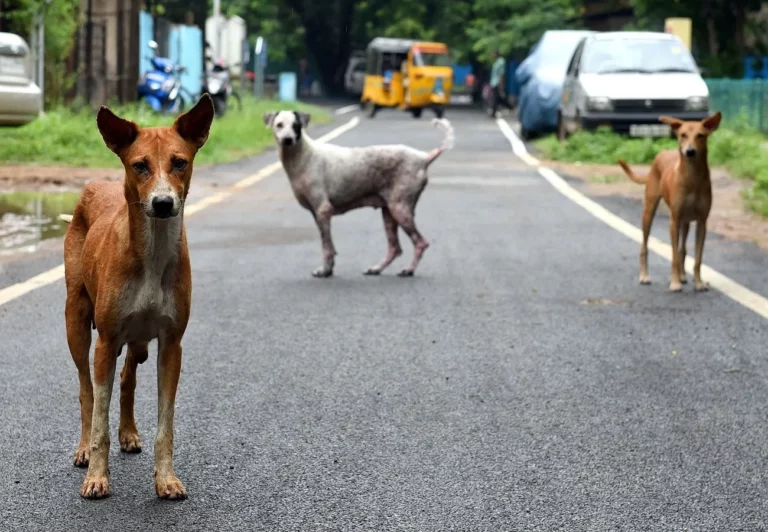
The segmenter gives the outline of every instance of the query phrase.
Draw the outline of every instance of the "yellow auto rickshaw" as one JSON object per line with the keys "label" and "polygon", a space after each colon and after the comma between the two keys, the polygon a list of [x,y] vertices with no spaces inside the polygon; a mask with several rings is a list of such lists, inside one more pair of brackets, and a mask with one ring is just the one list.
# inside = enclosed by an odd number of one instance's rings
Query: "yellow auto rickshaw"
{"label": "yellow auto rickshaw", "polygon": [[366,109],[369,116],[373,117],[380,108],[386,107],[407,110],[416,118],[420,117],[424,108],[432,108],[438,118],[443,117],[445,106],[449,103],[453,81],[453,69],[447,46],[442,43],[389,38],[376,38],[367,46],[366,61],[366,74],[360,104]]}

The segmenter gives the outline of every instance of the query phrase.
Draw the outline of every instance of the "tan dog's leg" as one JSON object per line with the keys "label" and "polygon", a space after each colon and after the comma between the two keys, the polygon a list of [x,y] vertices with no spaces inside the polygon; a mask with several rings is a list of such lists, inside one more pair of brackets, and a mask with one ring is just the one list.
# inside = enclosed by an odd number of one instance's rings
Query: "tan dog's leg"
{"label": "tan dog's leg", "polygon": [[91,327],[93,311],[93,307],[84,286],[78,286],[68,291],[65,310],[66,321],[67,339],[70,352],[78,371],[80,387],[79,396],[81,415],[81,438],[74,456],[74,465],[78,467],[86,467],[89,461],[91,428],[93,405],[93,390],[90,371],[89,356],[91,341]]}
{"label": "tan dog's leg", "polygon": [[642,220],[643,236],[643,242],[641,246],[640,259],[640,273],[639,282],[644,285],[651,284],[651,278],[648,272],[648,253],[647,244],[653,221],[661,196],[655,190],[652,183],[649,183],[646,189],[646,195]]}
{"label": "tan dog's leg", "polygon": [[159,497],[167,499],[186,499],[186,491],[181,481],[175,476],[173,462],[175,398],[180,374],[182,355],[182,349],[179,340],[160,341],[158,356],[158,423],[155,444],[155,467],[154,472],[156,493]]}
{"label": "tan dog's leg", "polygon": [[142,450],[140,438],[135,422],[134,407],[134,398],[136,383],[136,374],[137,366],[145,361],[148,357],[147,344],[130,344],[128,348],[125,363],[121,375],[121,381],[119,439],[122,451],[129,453],[138,453]]}
{"label": "tan dog's leg", "polygon": [[708,291],[708,286],[702,281],[700,271],[703,255],[703,251],[706,234],[706,218],[697,221],[696,226],[696,245],[695,254],[694,277],[694,286],[696,291]]}
{"label": "tan dog's leg", "polygon": [[687,252],[686,244],[689,231],[690,227],[690,222],[682,223],[680,234],[680,240],[679,244],[680,254],[680,265],[679,276],[681,284],[687,284],[687,281],[685,269],[685,263]]}
{"label": "tan dog's leg", "polygon": [[110,442],[109,429],[109,410],[115,374],[117,357],[119,349],[99,336],[96,345],[94,360],[94,398],[91,440],[91,451],[88,471],[81,489],[81,495],[86,498],[102,498],[110,495],[109,480],[109,466],[108,462]]}
{"label": "tan dog's leg", "polygon": [[671,279],[669,287],[669,290],[673,292],[678,292],[682,291],[682,284],[679,277],[680,271],[680,248],[675,244],[679,242],[680,234],[680,229],[677,217],[671,212],[669,229],[670,231],[670,241],[672,244],[672,262]]}

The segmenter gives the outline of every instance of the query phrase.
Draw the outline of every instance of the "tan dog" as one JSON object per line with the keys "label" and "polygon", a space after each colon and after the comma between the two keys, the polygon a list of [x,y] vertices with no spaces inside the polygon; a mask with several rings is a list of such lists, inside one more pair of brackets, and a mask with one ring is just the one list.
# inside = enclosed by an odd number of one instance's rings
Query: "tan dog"
{"label": "tan dog", "polygon": [[[119,440],[123,452],[141,452],[141,444],[133,413],[137,365],[147,360],[149,342],[158,338],[158,425],[155,443],[155,489],[159,498],[182,499],[186,497],[185,487],[173,472],[173,426],[175,398],[181,365],[181,340],[188,322],[191,300],[191,272],[183,219],[184,203],[189,189],[194,157],[207,139],[214,112],[212,100],[206,93],[190,112],[178,117],[172,127],[142,128],[115,115],[106,107],[99,109],[97,125],[107,146],[119,156],[125,168],[124,183],[93,182],[86,186],[72,216],[64,244],[65,274],[67,293],[65,313],[68,345],[79,373],[82,433],[74,459],[75,466],[89,466],[80,494],[88,499],[109,496],[109,409],[117,360],[124,345],[128,346],[121,381]],[[98,331],[92,385],[89,364],[92,325]]]}
{"label": "tan dog", "polygon": [[637,177],[622,159],[617,162],[634,182],[646,185],[643,219],[643,242],[640,255],[640,284],[647,284],[651,282],[647,266],[647,242],[659,201],[663,197],[670,210],[670,239],[672,247],[672,273],[669,291],[680,292],[683,284],[687,282],[685,276],[686,241],[691,221],[696,221],[696,236],[694,278],[695,290],[704,291],[709,289],[701,279],[700,270],[706,233],[706,225],[712,202],[712,190],[707,155],[707,139],[719,126],[722,114],[719,112],[700,122],[684,121],[663,115],[659,120],[670,125],[678,140],[678,149],[660,152],[655,158],[649,173],[643,177]]}

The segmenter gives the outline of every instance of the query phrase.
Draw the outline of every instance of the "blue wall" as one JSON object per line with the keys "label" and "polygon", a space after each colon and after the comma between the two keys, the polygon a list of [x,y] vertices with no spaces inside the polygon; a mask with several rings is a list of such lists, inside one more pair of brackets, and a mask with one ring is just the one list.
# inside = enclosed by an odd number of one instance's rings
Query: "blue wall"
{"label": "blue wall", "polygon": [[[195,98],[200,94],[202,89],[203,63],[203,37],[202,30],[195,26],[175,26],[170,30],[168,48],[171,60],[186,67],[187,71],[181,77],[182,87]],[[193,104],[194,100],[186,103]]]}
{"label": "blue wall", "polygon": [[152,55],[153,51],[149,48],[147,43],[154,38],[154,20],[151,14],[145,11],[140,11],[139,16],[139,77],[143,76],[144,73],[151,69],[150,59]]}

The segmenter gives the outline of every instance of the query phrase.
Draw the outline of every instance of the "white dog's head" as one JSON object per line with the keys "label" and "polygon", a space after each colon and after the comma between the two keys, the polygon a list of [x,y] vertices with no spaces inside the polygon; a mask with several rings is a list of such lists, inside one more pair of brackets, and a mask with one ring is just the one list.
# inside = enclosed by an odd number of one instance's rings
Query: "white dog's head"
{"label": "white dog's head", "polygon": [[303,113],[292,111],[281,111],[277,112],[264,113],[263,119],[266,126],[272,130],[278,144],[282,146],[291,146],[296,145],[301,141],[303,129],[307,127],[310,121],[310,115],[307,113]]}

